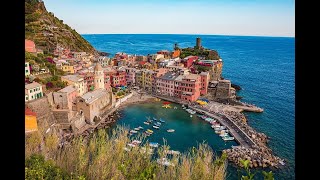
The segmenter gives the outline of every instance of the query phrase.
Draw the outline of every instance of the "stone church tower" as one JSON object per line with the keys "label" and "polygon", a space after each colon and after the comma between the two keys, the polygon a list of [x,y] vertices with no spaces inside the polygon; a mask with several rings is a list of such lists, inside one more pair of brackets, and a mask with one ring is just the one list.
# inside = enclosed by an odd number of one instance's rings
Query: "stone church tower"
{"label": "stone church tower", "polygon": [[94,69],[94,87],[95,91],[97,89],[103,88],[104,90],[104,75],[103,70],[100,64],[101,63],[97,63]]}

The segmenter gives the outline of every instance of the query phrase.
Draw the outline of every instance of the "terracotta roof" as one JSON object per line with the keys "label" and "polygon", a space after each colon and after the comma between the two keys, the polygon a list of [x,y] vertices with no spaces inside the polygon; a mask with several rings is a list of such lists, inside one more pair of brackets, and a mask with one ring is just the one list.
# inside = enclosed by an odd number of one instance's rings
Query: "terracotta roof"
{"label": "terracotta roof", "polygon": [[140,61],[139,64],[141,65],[143,65],[147,62],[145,61]]}
{"label": "terracotta roof", "polygon": [[26,108],[25,109],[25,115],[34,116],[36,116],[36,113],[31,110],[32,109]]}

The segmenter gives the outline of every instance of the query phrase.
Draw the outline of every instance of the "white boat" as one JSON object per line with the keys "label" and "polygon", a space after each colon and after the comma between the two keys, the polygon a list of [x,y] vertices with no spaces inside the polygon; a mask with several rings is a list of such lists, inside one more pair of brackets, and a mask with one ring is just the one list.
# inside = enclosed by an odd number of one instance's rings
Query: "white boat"
{"label": "white boat", "polygon": [[130,130],[130,133],[136,133],[138,132],[134,130]]}
{"label": "white boat", "polygon": [[179,151],[171,150],[165,150],[164,152],[167,154],[175,155],[179,155],[181,153]]}
{"label": "white boat", "polygon": [[126,144],[131,147],[135,147],[137,145],[130,143]]}
{"label": "white boat", "polygon": [[157,163],[165,166],[174,166],[174,164],[170,162],[169,162],[167,158],[163,158],[161,159],[157,159]]}
{"label": "white boat", "polygon": [[151,147],[157,148],[159,145],[158,143],[154,142],[150,142],[149,145]]}
{"label": "white boat", "polygon": [[228,133],[222,133],[218,136],[223,137],[230,137]]}
{"label": "white boat", "polygon": [[147,122],[144,122],[144,124],[149,125],[151,123]]}
{"label": "white boat", "polygon": [[214,129],[215,128],[220,128],[220,124],[218,124],[210,126]]}
{"label": "white boat", "polygon": [[221,138],[225,141],[230,141],[234,140],[234,137],[229,137],[231,136],[227,137],[223,137]]}
{"label": "white boat", "polygon": [[139,128],[134,128],[135,131],[139,131],[141,129]]}
{"label": "white boat", "polygon": [[175,132],[175,130],[173,129],[168,129],[167,132]]}
{"label": "white boat", "polygon": [[140,144],[142,142],[138,140],[134,140],[133,139],[132,144]]}
{"label": "white boat", "polygon": [[125,147],[124,146],[124,150],[129,152],[131,150],[129,148]]}
{"label": "white boat", "polygon": [[158,129],[159,129],[159,126],[154,126],[156,125],[152,126],[153,128]]}
{"label": "white boat", "polygon": [[137,127],[140,129],[145,129],[141,126]]}

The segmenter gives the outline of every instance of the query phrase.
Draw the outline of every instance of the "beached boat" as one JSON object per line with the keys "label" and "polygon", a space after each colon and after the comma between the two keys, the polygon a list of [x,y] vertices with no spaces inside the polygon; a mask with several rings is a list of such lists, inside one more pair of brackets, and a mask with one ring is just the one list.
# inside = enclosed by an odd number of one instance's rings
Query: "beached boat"
{"label": "beached boat", "polygon": [[159,126],[152,126],[153,128],[158,129],[159,129]]}
{"label": "beached boat", "polygon": [[151,147],[157,148],[159,145],[159,143],[154,142],[150,142],[149,145]]}
{"label": "beached boat", "polygon": [[151,123],[147,122],[144,122],[144,124],[149,125]]}
{"label": "beached boat", "polygon": [[130,130],[130,133],[136,133],[138,132],[134,130]]}
{"label": "beached boat", "polygon": [[161,159],[157,159],[157,163],[165,166],[174,166],[174,164],[170,162],[169,162],[167,158],[163,158]]}
{"label": "beached boat", "polygon": [[225,141],[230,141],[234,140],[234,137],[228,136],[230,137],[223,137],[221,138]]}
{"label": "beached boat", "polygon": [[173,129],[168,129],[167,132],[175,132],[175,130]]}

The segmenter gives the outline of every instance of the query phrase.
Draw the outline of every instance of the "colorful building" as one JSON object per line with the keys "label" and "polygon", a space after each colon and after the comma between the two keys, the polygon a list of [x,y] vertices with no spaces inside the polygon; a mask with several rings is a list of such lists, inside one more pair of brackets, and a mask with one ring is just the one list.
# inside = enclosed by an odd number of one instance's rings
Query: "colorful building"
{"label": "colorful building", "polygon": [[87,85],[84,80],[84,78],[79,75],[68,75],[64,76],[61,76],[61,81],[66,82],[67,82],[67,85],[72,85],[77,89],[78,93],[79,97],[80,96],[87,92],[88,91],[87,86]]}
{"label": "colorful building", "polygon": [[78,97],[78,92],[76,88],[73,87],[73,85],[70,85],[56,92],[53,92],[53,96],[54,104],[57,106],[54,108],[59,109],[66,109],[73,110],[75,106],[76,100],[77,95]]}
{"label": "colorful building", "polygon": [[127,85],[135,85],[135,72],[138,70],[134,68],[125,68],[126,74],[126,79]]}
{"label": "colorful building", "polygon": [[29,62],[25,62],[25,77],[28,77],[30,74],[30,66]]}
{"label": "colorful building", "polygon": [[156,93],[162,95],[166,96],[170,96],[173,97],[174,95],[174,91],[175,89],[174,84],[175,80],[179,75],[179,73],[173,72],[167,72],[167,73],[160,77],[156,78]]}
{"label": "colorful building", "polygon": [[26,108],[25,109],[25,133],[28,133],[33,132],[38,130],[37,121],[36,113],[32,111],[30,110],[32,109]]}
{"label": "colorful building", "polygon": [[178,76],[175,80],[175,97],[176,97],[182,100],[191,102],[195,101],[200,97],[201,79],[200,75],[194,74],[190,74],[188,75],[182,75]]}
{"label": "colorful building", "polygon": [[208,92],[208,87],[210,79],[210,75],[209,72],[202,72],[199,74],[201,77],[201,85],[200,94],[202,95],[206,95]]}
{"label": "colorful building", "polygon": [[33,41],[26,39],[25,40],[25,51],[29,52],[30,53],[37,53],[37,48],[36,50],[35,43]]}
{"label": "colorful building", "polygon": [[188,56],[181,60],[181,61],[184,65],[184,67],[189,68],[192,66],[194,61],[198,60],[198,56]]}
{"label": "colorful building", "polygon": [[25,102],[31,101],[43,97],[42,85],[36,82],[32,82],[32,83],[25,85]]}

